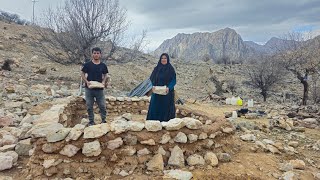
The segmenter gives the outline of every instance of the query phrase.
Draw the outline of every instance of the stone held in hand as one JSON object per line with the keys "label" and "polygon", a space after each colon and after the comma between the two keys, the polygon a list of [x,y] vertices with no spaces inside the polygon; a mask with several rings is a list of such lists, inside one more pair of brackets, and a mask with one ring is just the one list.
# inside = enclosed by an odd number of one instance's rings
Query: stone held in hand
{"label": "stone held in hand", "polygon": [[154,90],[153,93],[161,95],[167,95],[166,88],[168,87],[164,86],[154,86]]}
{"label": "stone held in hand", "polygon": [[90,83],[90,85],[88,86],[90,89],[95,88],[104,88],[104,84],[101,83],[97,81],[89,81]]}

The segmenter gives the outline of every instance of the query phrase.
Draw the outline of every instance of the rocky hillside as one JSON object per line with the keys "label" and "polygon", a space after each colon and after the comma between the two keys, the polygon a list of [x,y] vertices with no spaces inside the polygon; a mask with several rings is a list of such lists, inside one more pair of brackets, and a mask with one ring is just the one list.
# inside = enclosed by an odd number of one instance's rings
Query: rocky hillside
{"label": "rocky hillside", "polygon": [[[21,79],[27,79],[28,84],[37,84],[54,85],[63,82],[62,90],[67,87],[76,90],[80,81],[80,69],[79,65],[64,65],[51,61],[42,54],[37,47],[41,42],[35,31],[34,27],[17,25],[0,22],[0,56],[0,63],[7,59],[11,59],[15,61],[17,65],[13,65],[12,69],[11,78],[12,83]],[[232,67],[221,65],[215,65],[210,62],[207,63],[187,62],[182,58],[173,58],[172,61],[177,73],[177,84],[176,89],[180,96],[185,99],[191,98],[200,100],[204,99],[211,93],[215,92],[215,85],[209,80],[210,76],[210,69],[213,71],[215,76],[221,81],[225,81],[223,86],[224,96],[228,97],[232,96],[227,87],[229,82],[236,81],[237,85],[236,95],[240,95],[245,98],[250,94],[250,98],[261,99],[259,92],[254,90],[245,83],[246,79],[243,72],[246,65],[237,65]],[[111,95],[124,95],[126,94],[144,80],[150,76],[152,70],[156,65],[158,58],[140,53],[133,59],[127,58],[131,56],[130,51],[124,48],[120,48],[120,50],[114,55],[112,60],[106,61],[112,80],[111,87],[107,88],[107,93]],[[298,99],[302,92],[300,83],[293,77],[287,79],[285,84],[277,87],[279,94],[275,94],[270,98],[278,99],[286,89],[294,99]],[[245,46],[242,42],[240,46]]]}
{"label": "rocky hillside", "polygon": [[[274,37],[273,37],[263,45],[260,45],[252,41],[245,41],[245,44],[249,47],[253,49],[256,53],[257,54],[261,53],[264,54],[268,54],[270,55],[278,52],[283,50],[287,50],[290,49],[291,45],[293,45],[293,41],[291,40],[286,40]],[[295,43],[297,43],[296,41]]]}
{"label": "rocky hillside", "polygon": [[[234,30],[229,28],[224,29],[210,33],[200,33],[186,34],[180,33],[171,39],[166,40],[154,51],[154,55],[159,56],[161,53],[166,52],[173,57],[181,59],[188,62],[189,61],[197,62],[202,61],[206,61],[210,60],[214,62],[224,62],[225,59],[235,62],[237,62],[251,58],[261,54],[273,54],[283,50],[288,50],[293,45],[289,45],[294,42],[291,40],[286,40],[274,37],[273,37],[263,45],[258,44],[252,41],[243,41],[240,35]],[[312,39],[308,41],[314,41]]]}

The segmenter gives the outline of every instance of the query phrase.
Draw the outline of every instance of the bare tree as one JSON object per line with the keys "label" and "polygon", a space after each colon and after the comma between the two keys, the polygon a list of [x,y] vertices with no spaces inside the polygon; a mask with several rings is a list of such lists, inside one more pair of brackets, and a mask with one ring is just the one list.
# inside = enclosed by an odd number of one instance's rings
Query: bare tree
{"label": "bare tree", "polygon": [[235,94],[236,90],[238,87],[239,86],[236,80],[235,79],[231,79],[227,81],[227,89],[231,91],[230,92],[232,93],[233,96]]}
{"label": "bare tree", "polygon": [[271,57],[263,57],[263,56],[259,58],[261,59],[256,59],[255,62],[251,62],[245,69],[246,74],[249,79],[249,83],[251,86],[260,90],[260,94],[264,97],[263,98],[265,102],[268,96],[268,93],[274,86],[277,83],[284,77],[284,70],[277,60],[275,58]]}
{"label": "bare tree", "polygon": [[204,62],[208,62],[212,59],[211,58],[210,54],[206,53],[208,54],[203,55],[202,59]]}
{"label": "bare tree", "polygon": [[131,49],[130,54],[130,58],[131,60],[135,58],[136,58],[139,53],[139,52],[143,51],[143,50],[147,45],[146,40],[147,34],[147,30],[142,30],[142,31],[141,35],[137,36],[132,36],[131,41],[129,48]]}
{"label": "bare tree", "polygon": [[311,84],[311,91],[312,99],[315,104],[320,102],[320,82],[319,84],[320,78],[320,70],[318,73],[313,75],[312,77]]}
{"label": "bare tree", "polygon": [[15,23],[21,25],[26,25],[30,24],[29,22],[23,19],[21,19],[19,15],[15,14],[13,14],[3,11],[0,10],[0,19],[1,21],[5,21],[9,23]]}
{"label": "bare tree", "polygon": [[[224,95],[222,94],[226,91],[223,90],[223,84],[226,82],[222,80],[223,81],[219,80],[219,79],[214,73],[214,72],[210,67],[209,69],[209,77],[205,82],[205,84],[208,84],[208,82],[212,82],[214,84],[215,88],[215,92],[213,92],[215,94],[219,96]],[[211,92],[209,92],[209,97],[211,93]]]}
{"label": "bare tree", "polygon": [[294,33],[289,33],[284,36],[283,40],[281,44],[277,45],[279,57],[282,64],[284,68],[293,73],[303,86],[303,92],[302,105],[306,105],[309,97],[309,82],[308,80],[310,75],[315,73],[316,67],[320,65],[319,59],[316,58],[315,52],[318,52],[317,48],[320,46],[310,44],[305,40],[309,38],[301,33],[292,32]]}
{"label": "bare tree", "polygon": [[231,64],[231,61],[229,57],[224,55],[225,56],[221,56],[223,57],[217,59],[216,62],[218,64],[225,64],[223,65]]}
{"label": "bare tree", "polygon": [[66,0],[64,5],[54,10],[50,9],[46,12],[43,23],[44,26],[50,29],[49,31],[41,29],[39,33],[41,35],[43,44],[41,47],[49,59],[62,63],[72,63],[79,62],[90,57],[90,49],[100,41],[111,42],[114,47],[108,52],[104,52],[110,55],[111,50],[114,53],[117,41],[119,37],[127,28],[128,24],[126,20],[127,16],[126,10],[119,6],[119,0]]}

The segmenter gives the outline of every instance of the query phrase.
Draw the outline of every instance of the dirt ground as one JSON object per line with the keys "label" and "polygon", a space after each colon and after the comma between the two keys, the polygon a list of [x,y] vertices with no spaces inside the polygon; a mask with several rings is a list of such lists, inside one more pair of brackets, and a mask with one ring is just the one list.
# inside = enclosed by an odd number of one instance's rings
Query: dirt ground
{"label": "dirt ground", "polygon": [[[183,169],[192,172],[193,176],[193,179],[205,180],[206,179],[274,179],[279,179],[283,173],[279,168],[281,163],[287,162],[290,160],[299,159],[303,160],[306,164],[305,170],[294,170],[295,175],[300,179],[305,180],[314,179],[314,173],[319,172],[320,154],[307,148],[306,149],[307,142],[296,140],[299,141],[299,146],[295,149],[298,153],[291,155],[284,153],[278,154],[274,154],[260,150],[257,151],[253,150],[255,143],[249,142],[245,142],[240,139],[240,135],[245,134],[237,129],[235,134],[225,140],[231,146],[225,146],[223,150],[231,155],[232,159],[231,162],[225,163],[219,163],[218,167],[196,167]],[[196,103],[192,104],[189,103],[185,105],[196,110],[201,110],[212,115],[219,116],[224,116],[224,112],[228,112],[240,108],[236,106],[218,106],[207,104]],[[260,131],[255,131],[257,138],[260,139],[259,137],[268,139],[285,144],[286,140],[284,139],[285,135],[289,134],[290,132],[282,130],[278,130],[267,133]],[[29,159],[19,157],[18,167],[6,171],[0,172],[0,179],[4,179],[3,177],[8,176],[16,178],[22,178],[19,176],[26,167],[27,161]],[[150,175],[139,172],[138,174],[134,174],[122,179],[162,179],[162,175],[158,174]],[[319,130],[313,129],[306,129],[303,135],[313,142],[320,139],[320,135]],[[268,120],[265,118],[247,120],[249,119],[239,118],[232,123],[245,122],[259,124],[267,124]],[[107,179],[116,179],[121,178],[120,176],[112,176]],[[135,119],[141,119],[141,116],[134,116]]]}

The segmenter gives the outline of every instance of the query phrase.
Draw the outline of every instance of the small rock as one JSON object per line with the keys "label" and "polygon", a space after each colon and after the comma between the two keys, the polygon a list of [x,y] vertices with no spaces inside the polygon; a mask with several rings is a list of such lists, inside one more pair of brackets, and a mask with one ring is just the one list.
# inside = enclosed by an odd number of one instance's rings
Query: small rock
{"label": "small rock", "polygon": [[161,154],[157,154],[145,165],[147,165],[147,169],[151,171],[163,171],[164,167],[164,165],[163,158]]}
{"label": "small rock", "polygon": [[[1,117],[0,115],[0,127],[3,126],[8,126],[13,124],[13,122],[14,122],[12,117],[4,116]],[[0,98],[2,98],[1,96]]]}
{"label": "small rock", "polygon": [[47,134],[47,137],[46,135],[47,142],[57,142],[65,139],[71,130],[70,128],[65,128],[61,129],[57,131],[53,131]]}
{"label": "small rock", "polygon": [[289,163],[283,163],[285,164],[281,164],[279,169],[282,171],[287,172],[288,171],[292,171],[293,169],[293,165]]}
{"label": "small rock", "polygon": [[116,162],[118,159],[117,155],[115,154],[113,154],[110,160],[112,162]]}
{"label": "small rock", "polygon": [[123,141],[121,137],[119,137],[113,140],[108,141],[108,143],[107,148],[113,150],[120,147],[122,144],[123,146]]}
{"label": "small rock", "polygon": [[70,157],[73,157],[76,153],[77,155],[77,152],[81,149],[71,144],[67,144],[60,152],[60,154]]}
{"label": "small rock", "polygon": [[263,141],[262,142],[266,144],[267,146],[267,144],[274,145],[275,143],[271,140],[267,139],[263,139]]}
{"label": "small rock", "polygon": [[199,165],[204,165],[205,163],[205,161],[202,156],[197,154],[194,154],[190,156],[187,158],[187,161],[188,165],[192,166]]}
{"label": "small rock", "polygon": [[208,149],[212,147],[214,144],[214,142],[213,141],[209,139],[207,142],[207,144],[205,145]]}
{"label": "small rock", "polygon": [[143,148],[145,149],[138,150],[137,154],[138,156],[142,156],[150,154],[150,152],[147,148]]}
{"label": "small rock", "polygon": [[120,175],[123,177],[124,177],[129,175],[129,173],[125,172],[127,171],[121,170],[119,174]]}
{"label": "small rock", "polygon": [[11,144],[13,145],[6,145],[0,148],[0,152],[5,152],[14,150],[16,146],[16,144]]}
{"label": "small rock", "polygon": [[255,142],[257,146],[258,144],[258,147],[261,147],[262,149],[266,149],[266,145],[260,141],[257,141]]}
{"label": "small rock", "polygon": [[193,118],[187,117],[183,117],[185,118],[182,118],[184,122],[186,127],[189,129],[196,130],[196,129],[200,129],[203,125],[201,122],[201,121],[198,120]]}
{"label": "small rock", "polygon": [[119,134],[127,131],[127,129],[128,131],[130,127],[128,121],[124,119],[118,119],[111,122],[111,131],[114,131],[115,134]]}
{"label": "small rock", "polygon": [[166,151],[164,150],[162,146],[160,146],[157,151],[157,153],[163,155],[163,156],[166,155]]}
{"label": "small rock", "polygon": [[18,160],[18,154],[14,151],[6,151],[8,152],[0,153],[0,156],[9,156],[13,158],[12,162],[14,166],[15,164],[16,166],[16,164]]}
{"label": "small rock", "polygon": [[192,134],[188,134],[187,136],[190,144],[191,143],[192,143],[197,141],[198,139],[198,135]]}
{"label": "small rock", "polygon": [[101,151],[100,142],[97,140],[95,140],[95,141],[87,143],[84,143],[82,150],[82,152],[85,156],[89,157],[92,156],[96,156],[100,155]]}
{"label": "small rock", "polygon": [[69,133],[65,140],[68,142],[71,140],[75,140],[74,141],[78,140],[81,135],[83,134],[85,127],[85,125],[79,124],[78,124],[74,126]]}
{"label": "small rock", "polygon": [[155,132],[162,130],[162,126],[160,121],[150,120],[149,120],[145,122],[145,128],[148,130],[146,131]]}
{"label": "small rock", "polygon": [[135,121],[130,121],[128,122],[129,126],[129,129],[132,131],[138,132],[142,131],[143,128],[144,130],[145,124],[144,123]]}
{"label": "small rock", "polygon": [[187,142],[187,138],[186,134],[182,133],[184,132],[179,132],[174,139],[175,142],[182,143],[186,143]]}
{"label": "small rock", "polygon": [[55,160],[57,159],[45,159],[43,163],[43,167],[46,169],[50,168],[51,167],[56,166],[62,162],[62,160],[61,159]]}
{"label": "small rock", "polygon": [[197,139],[201,140],[209,138],[208,137],[207,133],[202,132],[199,136],[200,137]]}
{"label": "small rock", "polygon": [[300,160],[296,159],[298,160],[290,160],[289,163],[294,167],[292,168],[297,169],[304,170],[306,165],[305,165],[304,161]]}
{"label": "small rock", "polygon": [[142,141],[140,142],[141,144],[152,145],[152,146],[157,144],[155,142],[153,139],[149,139],[149,140]]}
{"label": "small rock", "polygon": [[317,124],[318,123],[316,119],[314,118],[307,118],[302,121],[310,124]]}
{"label": "small rock", "polygon": [[267,146],[266,144],[266,149],[272,153],[275,154],[280,154],[280,151],[275,147],[269,144]]}
{"label": "small rock", "polygon": [[246,134],[239,137],[244,141],[255,141],[256,139],[255,135],[253,134]]}
{"label": "small rock", "polygon": [[294,141],[290,141],[288,144],[289,146],[294,147],[298,147],[299,143],[300,142]]}
{"label": "small rock", "polygon": [[146,110],[141,110],[141,115],[147,115],[148,113],[148,111]]}
{"label": "small rock", "polygon": [[223,127],[222,132],[229,134],[233,132],[233,128],[227,127],[228,128],[224,128]]}
{"label": "small rock", "polygon": [[176,145],[172,150],[171,153],[170,157],[168,161],[168,165],[176,166],[179,167],[183,167],[185,166],[184,161],[185,161],[184,158],[183,151],[179,148],[180,147]]}
{"label": "small rock", "polygon": [[172,119],[167,122],[161,122],[162,126],[167,130],[171,131],[174,130],[178,130],[184,127],[185,125],[185,121],[183,119],[177,118],[173,118],[175,119]]}
{"label": "small rock", "polygon": [[[129,121],[132,121],[132,114],[130,113],[126,113],[122,115],[122,117]],[[120,99],[123,101],[124,101],[124,99]],[[120,98],[119,96],[117,99]],[[120,100],[119,99],[119,101],[120,101]]]}
{"label": "small rock", "polygon": [[285,180],[294,180],[294,176],[295,176],[294,172],[290,171],[287,172],[286,172],[282,175],[282,179]]}
{"label": "small rock", "polygon": [[164,173],[164,177],[163,177],[164,179],[168,178],[170,179],[185,180],[190,180],[192,177],[193,176],[191,172],[179,170],[165,170]]}
{"label": "small rock", "polygon": [[218,165],[218,159],[216,155],[217,154],[215,154],[212,152],[207,152],[204,158],[207,163],[211,166],[214,167]]}
{"label": "small rock", "polygon": [[0,166],[0,171],[6,170],[7,169],[11,169],[13,165],[13,157],[9,156],[0,156],[0,163],[1,161]]}
{"label": "small rock", "polygon": [[227,153],[219,153],[217,156],[219,161],[224,162],[230,162],[231,160],[231,156]]}
{"label": "small rock", "polygon": [[135,148],[132,146],[128,146],[122,149],[121,150],[121,154],[125,155],[126,156],[132,156],[137,152]]}
{"label": "small rock", "polygon": [[[83,138],[87,139],[94,138],[98,138],[106,134],[110,131],[110,126],[106,123],[101,123],[103,124],[99,124],[87,127],[84,129],[84,133]],[[81,130],[80,131],[81,133]]]}
{"label": "small rock", "polygon": [[29,151],[32,149],[31,138],[30,138],[28,139],[27,139],[19,141],[15,148],[15,151],[19,154],[17,155],[21,155],[28,156],[29,155]]}
{"label": "small rock", "polygon": [[160,142],[160,144],[164,144],[168,143],[171,139],[170,134],[168,131],[165,135],[164,133]]}
{"label": "small rock", "polygon": [[125,136],[123,140],[124,141],[126,145],[136,145],[138,140],[137,141],[137,137],[130,134],[129,134]]}

